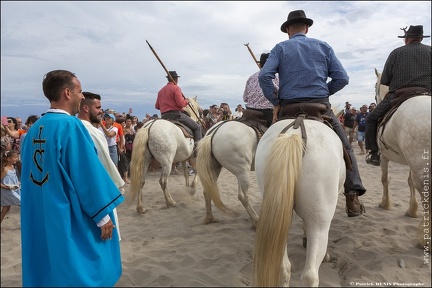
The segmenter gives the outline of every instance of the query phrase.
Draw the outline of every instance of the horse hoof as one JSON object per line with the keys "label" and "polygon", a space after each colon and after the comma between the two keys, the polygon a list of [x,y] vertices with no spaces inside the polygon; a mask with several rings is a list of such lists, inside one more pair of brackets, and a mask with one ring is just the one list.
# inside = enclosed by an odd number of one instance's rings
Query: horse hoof
{"label": "horse hoof", "polygon": [[136,209],[139,214],[144,214],[148,211],[142,207],[137,207]]}
{"label": "horse hoof", "polygon": [[167,207],[170,208],[175,207],[176,206],[176,202],[170,202],[172,203],[167,203]]}
{"label": "horse hoof", "polygon": [[386,205],[383,205],[381,202],[378,206],[378,207],[383,209],[386,210],[390,210],[390,207]]}
{"label": "horse hoof", "polygon": [[415,214],[410,213],[409,211],[406,211],[405,216],[413,218],[418,218],[418,214],[417,213]]}
{"label": "horse hoof", "polygon": [[303,247],[306,248],[307,246],[307,238],[305,237],[303,237]]}
{"label": "horse hoof", "polygon": [[205,225],[213,223],[219,223],[219,220],[215,218],[211,217],[207,217],[204,219],[204,223]]}

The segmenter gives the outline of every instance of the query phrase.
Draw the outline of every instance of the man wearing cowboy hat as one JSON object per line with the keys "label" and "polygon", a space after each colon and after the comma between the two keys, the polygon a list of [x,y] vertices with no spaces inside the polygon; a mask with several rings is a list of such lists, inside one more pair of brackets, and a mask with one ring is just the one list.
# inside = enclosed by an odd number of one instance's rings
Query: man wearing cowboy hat
{"label": "man wearing cowboy hat", "polygon": [[[304,10],[296,10],[289,13],[287,20],[281,26],[281,31],[288,34],[289,40],[278,43],[271,51],[265,65],[261,70],[259,76],[259,82],[265,96],[274,106],[273,122],[277,120],[277,116],[282,107],[288,105],[296,103],[320,103],[325,104],[327,108],[325,114],[333,119],[332,124],[334,130],[342,142],[352,161],[352,171],[347,170],[344,186],[346,199],[346,210],[349,217],[360,216],[364,210],[357,196],[363,195],[366,191],[362,184],[355,157],[342,125],[332,111],[329,97],[343,88],[348,84],[349,80],[347,73],[331,47],[323,41],[306,37],[309,27],[313,25],[313,20],[306,17]],[[275,90],[272,81],[279,72],[279,94]],[[332,80],[327,82],[328,77]]]}
{"label": "man wearing cowboy hat", "polygon": [[194,152],[193,157],[196,158],[196,148],[198,143],[202,137],[201,126],[198,124],[191,118],[184,113],[182,113],[183,108],[188,105],[188,99],[185,98],[179,86],[177,85],[179,76],[176,71],[169,71],[170,76],[166,76],[169,82],[159,91],[155,105],[156,109],[160,110],[162,119],[167,119],[176,120],[190,128],[192,130],[194,138]]}
{"label": "man wearing cowboy hat", "polygon": [[395,97],[395,91],[401,88],[414,87],[420,87],[430,94],[431,88],[431,46],[425,45],[421,43],[422,39],[431,36],[423,36],[423,25],[409,26],[404,36],[397,36],[404,39],[405,45],[395,49],[390,54],[385,64],[380,84],[389,86],[389,91],[382,102],[379,103],[367,118],[366,126],[365,141],[366,149],[371,151],[366,158],[366,162],[371,165],[380,166],[380,158],[377,140],[377,133],[378,119],[386,114],[392,107],[391,102]]}

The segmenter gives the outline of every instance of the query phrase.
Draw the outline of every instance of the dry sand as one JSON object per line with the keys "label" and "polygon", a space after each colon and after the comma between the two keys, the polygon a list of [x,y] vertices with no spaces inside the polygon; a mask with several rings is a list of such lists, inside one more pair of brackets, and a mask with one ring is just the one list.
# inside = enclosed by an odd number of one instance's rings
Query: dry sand
{"label": "dry sand", "polygon": [[[159,174],[153,173],[148,175],[144,191],[144,204],[148,212],[138,216],[134,205],[128,206],[128,191],[125,195],[127,200],[118,207],[122,238],[121,245],[123,273],[116,287],[137,286],[159,287],[164,286],[251,286],[251,267],[254,232],[249,217],[237,197],[237,180],[231,173],[223,169],[219,181],[222,199],[227,206],[239,212],[237,217],[230,217],[213,208],[214,214],[221,222],[204,226],[205,208],[200,183],[194,196],[186,186],[182,175],[170,175],[169,188],[177,206],[171,209],[166,208],[164,197],[158,182]],[[349,219],[345,212],[345,198],[341,193],[329,236],[328,252],[331,256],[331,261],[320,266],[320,286],[327,287],[416,286],[431,287],[431,273],[430,264],[424,264],[424,251],[416,247],[416,230],[421,220],[404,216],[409,201],[408,176],[408,167],[390,162],[390,185],[393,209],[388,212],[377,207],[382,198],[381,168],[364,164],[364,155],[357,155],[361,175],[367,192],[361,199],[366,207],[366,215]],[[13,207],[1,225],[1,287],[22,286],[19,208]],[[304,265],[305,251],[302,245],[302,229],[300,217],[295,216],[290,233],[288,251],[292,266],[291,286],[301,286],[300,276]],[[257,188],[254,172],[250,172],[251,183],[250,199],[258,213],[260,205],[260,194]],[[354,143],[355,154],[361,150]]]}

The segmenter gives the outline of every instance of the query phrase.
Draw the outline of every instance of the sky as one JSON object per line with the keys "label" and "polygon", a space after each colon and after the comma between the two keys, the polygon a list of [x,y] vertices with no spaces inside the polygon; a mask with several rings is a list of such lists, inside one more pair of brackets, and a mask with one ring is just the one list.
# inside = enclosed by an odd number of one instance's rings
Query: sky
{"label": "sky", "polygon": [[[261,53],[268,52],[278,43],[288,39],[287,34],[280,31],[281,24],[285,22],[290,11],[303,10],[314,22],[306,36],[324,41],[331,45],[350,77],[349,85],[329,98],[332,105],[342,109],[346,101],[357,107],[374,102],[376,77],[374,69],[382,70],[390,51],[405,44],[399,36],[403,35],[402,28],[412,25],[424,25],[424,35],[431,35],[431,1],[154,1],[36,1],[1,1],[1,115],[25,118],[32,114],[39,115],[49,109],[49,103],[42,91],[42,78],[50,70],[63,69],[75,73],[82,85],[83,90],[101,94],[103,110],[109,108],[121,113],[132,109],[132,114],[142,119],[146,113],[160,113],[154,107],[158,91],[166,84],[166,72],[146,43],[148,41],[167,70],[175,70],[180,76],[178,84],[181,88],[185,97],[196,97],[202,109],[225,101],[233,110],[238,103],[244,105],[243,96],[246,80],[259,69],[245,45],[248,44],[258,61]],[[422,44],[431,45],[431,38],[424,38]]]}

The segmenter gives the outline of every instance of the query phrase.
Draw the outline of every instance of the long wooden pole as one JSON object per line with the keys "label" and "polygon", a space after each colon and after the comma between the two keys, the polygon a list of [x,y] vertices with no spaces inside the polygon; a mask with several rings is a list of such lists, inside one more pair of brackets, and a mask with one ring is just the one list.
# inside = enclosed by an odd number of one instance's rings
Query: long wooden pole
{"label": "long wooden pole", "polygon": [[[161,65],[164,69],[171,81],[176,85],[177,85],[176,81],[174,80],[172,76],[159,57],[156,52],[147,40],[146,41],[146,42],[157,59]],[[204,126],[203,124],[200,117],[196,113],[193,108],[189,103],[189,101],[188,100],[188,105],[191,109],[192,111],[195,115],[201,125],[201,126],[205,128],[205,124]],[[182,94],[183,98],[187,99],[186,98],[182,92]]]}
{"label": "long wooden pole", "polygon": [[249,43],[245,44],[244,44],[248,49],[251,55],[258,67],[258,68],[262,68],[260,66],[259,60],[258,62],[254,54],[249,46]]}

